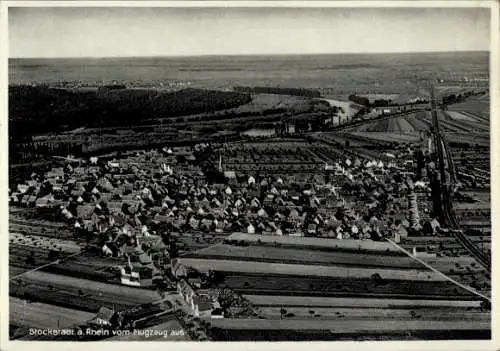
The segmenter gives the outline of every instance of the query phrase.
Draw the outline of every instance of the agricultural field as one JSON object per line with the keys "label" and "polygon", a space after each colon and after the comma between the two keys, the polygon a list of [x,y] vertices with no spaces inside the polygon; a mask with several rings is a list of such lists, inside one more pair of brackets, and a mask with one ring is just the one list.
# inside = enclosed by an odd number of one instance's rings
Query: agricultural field
{"label": "agricultural field", "polygon": [[71,328],[76,324],[82,324],[94,317],[94,313],[87,312],[48,304],[23,300],[13,297],[9,297],[9,323],[15,325],[26,326],[43,329]]}
{"label": "agricultural field", "polygon": [[252,319],[220,319],[212,321],[212,326],[223,329],[252,330],[293,330],[297,329],[306,330],[328,330],[332,333],[367,333],[379,331],[394,332],[394,331],[443,330],[485,330],[490,328],[488,319],[479,321],[475,320],[467,321],[456,320],[443,322],[426,320],[410,320],[409,316],[406,318],[400,318],[397,320],[388,320],[381,324],[376,321],[364,320],[365,321],[356,320],[351,323],[344,319],[340,318],[336,320],[316,320],[314,319],[306,321],[302,320],[274,320]]}
{"label": "agricultural field", "polygon": [[63,275],[64,276],[82,278],[108,283],[119,284],[119,266],[126,263],[125,258],[101,258],[89,253],[84,253],[68,258],[69,253],[40,246],[30,246],[13,243],[9,243],[9,250],[10,259],[9,264],[11,276],[33,268],[53,262],[57,259],[62,260],[57,264],[49,265],[42,268],[42,271]]}
{"label": "agricultural field", "polygon": [[[277,139],[274,141],[270,141],[263,143],[244,143],[233,144],[228,148],[221,150],[225,170],[245,172],[250,171],[265,171],[273,173],[278,172],[309,172],[320,169],[325,166],[322,160],[309,150],[309,145],[302,141],[283,140]],[[214,157],[212,162],[219,162]]]}
{"label": "agricultural field", "polygon": [[485,117],[489,117],[490,113],[490,99],[489,94],[485,95],[482,95],[469,98],[466,101],[451,105],[448,106],[448,110],[453,111],[463,111],[467,112],[476,113],[481,116]]}
{"label": "agricultural field", "polygon": [[25,246],[28,252],[30,247],[36,247],[48,250],[55,250],[59,252],[64,253],[70,254],[80,252],[81,247],[74,242],[74,241],[59,239],[36,235],[24,234],[10,230],[9,235],[9,243],[13,245],[21,246]]}
{"label": "agricultural field", "polygon": [[73,232],[66,223],[44,220],[39,217],[34,217],[37,215],[24,208],[17,208],[10,206],[9,209],[9,232],[16,232],[20,234],[25,234],[41,236],[49,238],[72,240],[73,238]]}
{"label": "agricultural field", "polygon": [[406,255],[388,242],[380,242],[368,240],[340,240],[309,237],[275,236],[240,233],[233,233],[227,240],[244,241],[253,244],[265,245],[267,244],[285,246],[296,248],[313,249],[340,251],[353,251],[359,253],[368,253],[386,255],[404,256]]}
{"label": "agricultural field", "polygon": [[[296,264],[317,265],[322,266],[331,265],[335,267],[348,267],[352,266],[361,267],[366,267],[367,271],[376,268],[381,275],[384,269],[410,270],[414,269],[424,271],[428,271],[428,269],[416,261],[406,256],[387,256],[349,252],[312,250],[302,249],[254,246],[254,245],[245,247],[223,244],[219,244],[196,252],[191,254],[184,255],[183,258],[193,258],[226,260]],[[480,272],[484,273],[484,269],[475,263],[473,259],[469,257],[462,257],[454,259],[435,257],[425,259],[426,262],[440,271],[448,274],[453,272],[459,274],[460,272],[474,274]],[[415,246],[415,241],[408,240],[408,246]],[[449,248],[450,244],[446,242],[445,246]]]}
{"label": "agricultural field", "polygon": [[350,268],[332,265],[325,266],[319,265],[290,264],[248,261],[225,260],[219,259],[187,258],[178,258],[178,262],[196,269],[201,272],[207,272],[210,270],[224,272],[241,272],[241,274],[253,273],[266,274],[280,274],[284,276],[289,276],[294,275],[302,277],[310,276],[323,277],[327,277],[343,279],[356,278],[370,278],[377,273],[383,278],[393,278],[407,281],[410,280],[427,281],[431,282],[436,281],[441,281],[442,278],[430,271],[424,271],[412,269],[403,270],[399,269],[369,268]]}
{"label": "agricultural field", "polygon": [[456,299],[461,300],[476,299],[475,295],[447,281],[441,281],[413,279],[412,273],[408,272],[405,280],[402,274],[379,278],[375,278],[376,271],[371,271],[372,277],[363,278],[354,274],[342,277],[312,275],[284,274],[280,272],[275,272],[270,269],[266,272],[258,273],[245,273],[238,270],[238,273],[224,272],[223,283],[235,291],[245,294],[286,295],[345,297],[397,298],[404,299],[414,298],[419,299]]}
{"label": "agricultural field", "polygon": [[147,303],[158,300],[159,296],[154,290],[139,289],[117,285],[108,284],[91,280],[83,279],[45,272],[37,271],[26,273],[20,277],[10,281],[10,295],[18,298],[57,305],[69,308],[73,308],[84,311],[95,312],[102,306],[106,306],[111,307],[115,305],[117,309],[121,309],[143,303]]}
{"label": "agricultural field", "polygon": [[[285,307],[278,306],[274,307],[260,307],[259,310],[268,319],[281,319],[283,315],[282,310],[286,311],[285,315],[287,320],[325,320],[325,321],[342,319],[351,320],[365,320],[368,318],[372,320],[384,321],[396,319],[404,319],[410,316],[412,310],[415,314],[415,310],[391,308],[393,309],[367,308],[344,308],[316,307],[313,309],[306,307]],[[444,309],[426,308],[428,309],[421,308],[416,312],[419,318],[431,321],[448,321],[453,320],[476,321],[487,320],[490,314],[480,311],[471,311],[466,309],[458,310],[454,308],[448,310]]]}
{"label": "agricultural field", "polygon": [[255,306],[260,307],[285,306],[310,308],[352,308],[363,309],[367,308],[392,309],[418,309],[422,308],[445,309],[459,308],[476,309],[480,309],[480,301],[476,300],[448,300],[442,299],[436,300],[432,300],[381,298],[360,298],[330,297],[308,296],[288,296],[266,295],[249,295],[242,295]]}
{"label": "agricultural field", "polygon": [[312,106],[311,98],[296,96],[277,94],[252,94],[252,100],[248,103],[233,109],[224,111],[224,112],[236,114],[253,113],[259,113],[268,110],[282,109],[294,113],[307,112]]}
{"label": "agricultural field", "polygon": [[322,265],[369,267],[391,268],[404,269],[418,269],[427,270],[424,266],[407,257],[374,255],[342,252],[287,248],[254,245],[248,246],[241,246],[222,244],[213,246],[210,247],[182,257],[214,259],[239,260],[245,260],[257,262],[267,262],[299,264]]}

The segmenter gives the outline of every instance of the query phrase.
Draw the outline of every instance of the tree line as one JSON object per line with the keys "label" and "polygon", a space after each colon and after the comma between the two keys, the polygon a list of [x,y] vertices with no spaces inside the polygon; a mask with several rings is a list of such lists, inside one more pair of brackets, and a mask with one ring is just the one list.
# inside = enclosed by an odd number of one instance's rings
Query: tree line
{"label": "tree line", "polygon": [[255,87],[239,86],[234,87],[234,91],[239,92],[249,93],[264,94],[275,94],[286,95],[299,96],[313,98],[317,98],[321,97],[320,91],[310,89],[296,88],[272,87]]}

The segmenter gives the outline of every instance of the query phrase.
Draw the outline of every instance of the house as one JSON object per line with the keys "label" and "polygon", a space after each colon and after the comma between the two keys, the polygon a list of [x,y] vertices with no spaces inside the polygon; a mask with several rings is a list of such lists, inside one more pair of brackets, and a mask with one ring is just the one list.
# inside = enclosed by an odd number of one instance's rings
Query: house
{"label": "house", "polygon": [[121,282],[123,285],[134,286],[152,286],[152,282],[153,272],[151,268],[143,265],[139,263],[133,263],[133,264],[129,261],[128,265],[120,267],[121,269]]}
{"label": "house", "polygon": [[211,318],[214,319],[220,319],[224,318],[223,308],[216,308],[212,310],[211,314]]}
{"label": "house", "polygon": [[102,326],[109,326],[113,324],[116,317],[116,312],[112,309],[102,306],[104,307],[101,307],[96,315],[91,321],[92,324],[96,324]]}
{"label": "house", "polygon": [[53,195],[46,195],[46,196],[36,199],[36,201],[35,203],[37,207],[49,207],[55,200]]}
{"label": "house", "polygon": [[119,248],[115,242],[111,241],[110,241],[108,242],[107,242],[103,245],[102,250],[103,254],[109,257],[117,257],[119,254]]}
{"label": "house", "polygon": [[84,205],[78,205],[76,209],[77,213],[77,217],[80,219],[90,219],[92,215],[94,212],[94,206],[90,205],[91,204],[88,204]]}
{"label": "house", "polygon": [[196,317],[211,317],[213,308],[213,304],[211,299],[209,296],[205,295],[195,295],[192,301],[192,308]]}
{"label": "house", "polygon": [[199,289],[201,288],[202,282],[201,278],[198,276],[196,277],[188,277],[187,280],[188,284],[192,287]]}
{"label": "house", "polygon": [[180,295],[181,295],[188,305],[192,305],[194,297],[198,295],[197,294],[195,290],[191,287],[185,279],[182,279],[178,281],[177,286],[177,290]]}

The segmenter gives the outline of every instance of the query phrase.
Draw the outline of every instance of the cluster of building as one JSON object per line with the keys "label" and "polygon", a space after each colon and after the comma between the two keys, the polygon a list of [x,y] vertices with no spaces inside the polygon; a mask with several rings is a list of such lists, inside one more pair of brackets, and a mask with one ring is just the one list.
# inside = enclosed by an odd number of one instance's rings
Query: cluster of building
{"label": "cluster of building", "polygon": [[325,237],[337,239],[379,239],[390,236],[397,240],[408,235],[409,231],[434,233],[438,228],[438,223],[428,216],[427,206],[430,189],[425,181],[412,182],[410,176],[412,165],[395,160],[390,162],[344,158],[331,165],[325,163],[323,172],[300,180],[293,174],[258,176],[220,169],[225,178],[224,182],[208,183],[196,157],[198,150],[206,149],[207,145],[199,145],[195,148],[165,148],[161,150],[134,152],[102,158],[93,157],[88,160],[67,159],[64,167],[55,167],[43,175],[33,173],[32,178],[10,192],[11,204],[34,207],[41,216],[62,216],[79,233],[84,234],[100,245],[104,255],[127,258],[121,270],[122,283],[129,285],[152,285],[155,276],[160,276],[162,267],[169,263],[173,247],[168,239],[176,233],[211,233],[220,234],[238,232],[256,234]]}

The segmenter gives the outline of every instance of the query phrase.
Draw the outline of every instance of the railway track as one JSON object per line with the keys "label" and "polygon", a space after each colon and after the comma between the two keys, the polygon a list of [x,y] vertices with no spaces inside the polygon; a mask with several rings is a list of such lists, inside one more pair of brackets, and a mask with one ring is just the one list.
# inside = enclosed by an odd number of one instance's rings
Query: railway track
{"label": "railway track", "polygon": [[[445,185],[442,190],[443,220],[453,229],[452,233],[460,244],[489,272],[491,272],[491,260],[460,230],[460,226],[455,216],[452,203],[451,195],[451,191],[452,184],[456,183],[456,173],[451,152],[450,151],[444,135],[442,134],[440,130],[433,87],[431,90],[431,110],[435,142],[440,173],[442,182],[449,178],[450,183]],[[447,167],[445,169],[445,160]]]}

